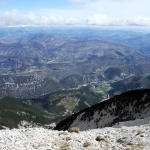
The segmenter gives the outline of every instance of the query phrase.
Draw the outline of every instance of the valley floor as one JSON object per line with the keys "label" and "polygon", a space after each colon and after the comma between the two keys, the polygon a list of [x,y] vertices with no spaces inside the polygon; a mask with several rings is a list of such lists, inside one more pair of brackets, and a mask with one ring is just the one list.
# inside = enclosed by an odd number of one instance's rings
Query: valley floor
{"label": "valley floor", "polygon": [[[97,129],[85,131],[78,133],[71,133],[67,131],[55,131],[42,128],[33,128],[6,130],[1,130],[0,133],[0,150],[37,150],[35,149],[42,150],[150,150],[150,125],[148,122],[148,124],[137,126],[128,127],[124,126],[116,128],[114,127],[105,128],[101,129]],[[100,141],[96,140],[97,136],[101,136]]]}

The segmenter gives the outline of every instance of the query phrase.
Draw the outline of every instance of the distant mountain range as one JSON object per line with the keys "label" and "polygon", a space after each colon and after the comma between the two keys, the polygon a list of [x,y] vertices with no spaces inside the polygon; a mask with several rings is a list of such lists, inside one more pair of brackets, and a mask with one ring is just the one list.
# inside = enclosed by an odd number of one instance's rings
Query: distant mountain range
{"label": "distant mountain range", "polygon": [[[106,82],[109,84],[113,81],[123,80],[132,76],[139,75],[148,76],[150,73],[150,65],[149,46],[148,42],[149,38],[149,34],[135,31],[112,30],[80,28],[61,29],[41,28],[0,28],[0,98],[7,96],[22,98],[29,98],[36,97],[60,90],[66,90],[74,88],[78,88],[84,85],[90,85],[94,83],[100,83],[100,87]],[[104,93],[109,91],[103,91],[103,88],[99,89]]]}

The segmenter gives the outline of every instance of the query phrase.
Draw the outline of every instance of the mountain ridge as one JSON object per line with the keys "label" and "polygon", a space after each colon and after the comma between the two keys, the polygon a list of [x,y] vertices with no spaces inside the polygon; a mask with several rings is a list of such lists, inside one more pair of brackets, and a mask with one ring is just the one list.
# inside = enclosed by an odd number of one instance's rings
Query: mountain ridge
{"label": "mountain ridge", "polygon": [[122,94],[118,95],[113,98],[111,98],[108,100],[103,101],[91,107],[85,109],[77,113],[58,123],[55,129],[58,130],[65,130],[75,126],[80,128],[80,130],[88,130],[88,129],[108,127],[113,125],[118,122],[131,120],[149,117],[150,115],[150,89],[144,89],[146,90],[141,90],[129,91]]}

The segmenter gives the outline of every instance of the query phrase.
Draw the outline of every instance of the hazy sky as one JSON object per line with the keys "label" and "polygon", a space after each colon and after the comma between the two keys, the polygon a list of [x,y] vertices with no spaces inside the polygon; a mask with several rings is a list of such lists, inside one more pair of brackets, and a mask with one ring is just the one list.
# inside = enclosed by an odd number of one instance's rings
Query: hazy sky
{"label": "hazy sky", "polygon": [[41,25],[41,26],[46,25],[88,25],[111,26],[150,26],[150,0],[0,0],[0,26],[12,26]]}

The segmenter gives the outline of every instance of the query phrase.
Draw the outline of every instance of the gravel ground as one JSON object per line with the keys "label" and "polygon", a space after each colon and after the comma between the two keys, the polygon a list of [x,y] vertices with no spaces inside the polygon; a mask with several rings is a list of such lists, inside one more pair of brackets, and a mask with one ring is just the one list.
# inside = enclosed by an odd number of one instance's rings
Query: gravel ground
{"label": "gravel ground", "polygon": [[[111,128],[113,127],[107,128],[90,130],[77,133],[71,133],[67,131],[55,131],[42,128],[31,128],[23,129],[1,130],[0,133],[0,150],[34,150],[38,149],[39,150],[131,150],[150,150],[150,124],[145,124],[147,125],[135,126],[129,127],[123,126],[120,128]],[[100,136],[99,141],[95,140],[97,139],[95,138],[99,136]]]}

